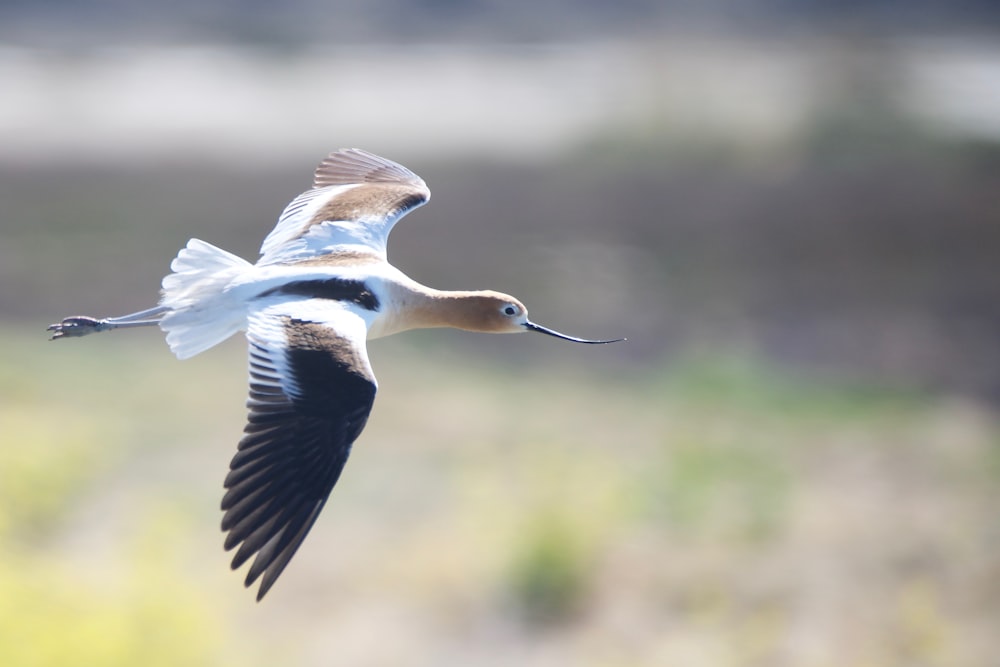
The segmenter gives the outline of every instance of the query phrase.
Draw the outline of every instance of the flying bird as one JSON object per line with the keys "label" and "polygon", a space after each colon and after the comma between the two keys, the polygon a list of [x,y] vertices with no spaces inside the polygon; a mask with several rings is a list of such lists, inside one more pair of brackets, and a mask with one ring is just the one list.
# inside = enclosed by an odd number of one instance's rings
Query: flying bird
{"label": "flying bird", "polygon": [[256,264],[198,239],[191,239],[172,262],[157,307],[115,318],[69,317],[48,327],[54,340],[116,329],[157,325],[165,332],[167,345],[180,360],[196,355],[245,330],[249,349],[248,421],[224,484],[222,527],[226,550],[237,549],[231,565],[234,570],[253,557],[244,585],[250,587],[259,577],[258,602],[268,592],[308,534],[340,475],[353,445],[366,424],[378,385],[367,355],[366,340],[419,328],[448,327],[484,333],[538,332],[577,343],[602,344],[619,340],[588,340],[565,335],[530,321],[525,306],[514,297],[495,291],[440,291],[418,283],[387,262],[387,236],[400,218],[428,201],[431,193],[423,180],[404,166],[359,149],[343,149],[329,154],[316,169],[312,188],[299,195],[286,207],[262,245]]}

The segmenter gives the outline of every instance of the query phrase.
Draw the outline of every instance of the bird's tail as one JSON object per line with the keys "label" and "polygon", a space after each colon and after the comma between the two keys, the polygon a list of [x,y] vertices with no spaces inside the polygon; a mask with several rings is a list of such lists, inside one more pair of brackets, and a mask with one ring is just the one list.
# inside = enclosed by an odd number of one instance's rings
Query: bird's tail
{"label": "bird's tail", "polygon": [[225,289],[234,278],[251,266],[246,260],[201,240],[191,239],[171,263],[172,272],[163,279],[161,304],[170,309],[160,322],[161,329],[166,332],[166,340],[172,352],[180,359],[186,359],[212,347],[241,330],[245,325],[245,317],[240,304],[227,297]]}

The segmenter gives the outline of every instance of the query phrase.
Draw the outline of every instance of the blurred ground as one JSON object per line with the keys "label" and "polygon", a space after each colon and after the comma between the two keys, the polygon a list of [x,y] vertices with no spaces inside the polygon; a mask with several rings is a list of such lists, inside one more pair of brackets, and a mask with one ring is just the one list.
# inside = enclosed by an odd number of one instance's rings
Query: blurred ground
{"label": "blurred ground", "polygon": [[[780,363],[887,384],[966,394],[994,402],[1000,399],[1000,213],[994,203],[1000,175],[1000,155],[976,154],[971,161],[943,147],[913,154],[879,153],[856,165],[823,160],[746,167],[674,163],[640,156],[623,165],[612,150],[594,147],[564,161],[530,165],[430,162],[419,171],[431,184],[435,201],[395,230],[391,250],[395,263],[420,281],[443,288],[495,288],[520,296],[540,322],[593,337],[627,335],[631,343],[611,352],[622,361],[639,362],[701,346],[733,348]],[[0,306],[8,318],[45,322],[73,313],[112,314],[150,306],[175,251],[194,235],[251,258],[282,207],[309,180],[311,161],[296,168],[242,172],[203,166],[0,168],[0,197],[6,214],[0,249],[0,281],[13,288],[0,292]],[[516,342],[468,340],[469,346],[513,352]]]}
{"label": "blurred ground", "polygon": [[[990,40],[949,37],[885,39],[848,31],[787,39],[681,38],[579,43],[279,50],[160,44],[59,50],[0,46],[0,425],[0,664],[383,665],[993,665],[1000,606],[997,505],[1000,494],[1000,270],[996,50]],[[381,388],[374,415],[317,527],[267,600],[257,606],[228,567],[217,526],[221,481],[244,420],[245,350],[238,339],[185,364],[172,359],[155,330],[48,344],[43,326],[71,313],[117,314],[151,306],[173,253],[194,235],[251,258],[285,203],[304,188],[323,153],[356,144],[405,163],[429,181],[434,200],[397,227],[389,253],[415,279],[442,288],[497,288],[519,296],[539,323],[587,337],[629,336],[629,343],[592,349],[531,337],[420,331],[371,345]]]}
{"label": "blurred ground", "polygon": [[81,340],[73,347],[48,345],[33,333],[5,330],[3,420],[10,445],[1,450],[3,558],[0,562],[0,659],[5,664],[128,664],[472,665],[913,665],[992,665],[999,596],[996,507],[1000,494],[996,419],[976,404],[797,380],[739,360],[704,359],[628,372],[612,370],[592,351],[524,337],[523,346],[545,352],[548,364],[526,368],[479,360],[441,343],[416,351],[391,339],[372,344],[373,359],[383,387],[373,418],[320,522],[277,586],[260,606],[228,570],[217,526],[220,483],[241,424],[244,352],[239,341],[185,364],[173,361],[152,332],[117,341]]}

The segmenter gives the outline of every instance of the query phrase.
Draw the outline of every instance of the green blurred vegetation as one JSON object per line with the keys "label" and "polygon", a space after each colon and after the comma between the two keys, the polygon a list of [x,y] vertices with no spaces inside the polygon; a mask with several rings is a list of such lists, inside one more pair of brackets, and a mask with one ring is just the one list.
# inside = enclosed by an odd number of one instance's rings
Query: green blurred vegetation
{"label": "green blurred vegetation", "polygon": [[138,367],[139,355],[76,356],[70,363],[49,356],[38,344],[44,337],[3,334],[2,339],[9,344],[0,360],[0,420],[5,434],[0,456],[0,665],[41,667],[72,664],[102,666],[149,665],[219,665],[221,634],[207,597],[193,581],[185,581],[177,564],[178,540],[183,544],[188,528],[174,510],[146,506],[145,494],[111,500],[136,512],[124,535],[106,545],[109,524],[101,524],[106,515],[90,516],[79,511],[104,494],[113,494],[114,479],[142,447],[143,435],[152,432],[144,418],[151,415],[147,398],[130,388],[156,380]]}
{"label": "green blurred vegetation", "polygon": [[[239,340],[184,364],[171,358],[155,331],[49,343],[42,332],[7,328],[2,331],[2,414],[6,438],[0,454],[0,661],[5,665],[264,664],[278,656],[284,664],[321,665],[338,655],[348,664],[448,664],[459,654],[463,664],[690,665],[913,665],[987,664],[1000,611],[996,574],[999,423],[978,404],[905,391],[791,375],[741,354],[695,356],[634,369],[606,365],[591,349],[548,348],[546,363],[500,365],[426,337],[374,342],[371,353],[383,388],[374,415],[314,533],[268,600],[257,606],[228,568],[216,522],[221,481],[243,422],[244,348]],[[533,347],[549,341],[523,337],[517,343]]]}
{"label": "green blurred vegetation", "polygon": [[[0,552],[0,660],[4,665],[41,667],[73,664],[120,667],[132,665],[219,665],[221,639],[217,620],[209,613],[204,594],[177,576],[177,569],[164,555],[175,535],[162,531],[124,559],[122,566],[104,583],[95,582],[91,573],[74,568],[57,555],[25,550],[13,554],[8,546]],[[18,497],[22,503],[39,497],[37,493]]]}

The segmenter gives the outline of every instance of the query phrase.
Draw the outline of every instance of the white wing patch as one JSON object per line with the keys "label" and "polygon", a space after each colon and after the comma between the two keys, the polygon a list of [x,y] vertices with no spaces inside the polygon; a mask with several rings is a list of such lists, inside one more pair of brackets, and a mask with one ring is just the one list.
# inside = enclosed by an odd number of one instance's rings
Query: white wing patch
{"label": "white wing patch", "polygon": [[[358,186],[354,185],[342,185],[313,189],[300,194],[282,212],[275,227],[264,240],[260,249],[262,257],[260,263],[270,263],[280,254],[287,254],[295,250],[291,248],[281,248],[297,240],[302,241],[301,237],[318,211],[332,198],[345,191]],[[305,248],[305,243],[299,244]]]}
{"label": "white wing patch", "polygon": [[286,353],[289,347],[287,324],[289,320],[318,324],[328,327],[340,338],[349,340],[356,350],[361,350],[365,365],[363,369],[368,375],[375,377],[365,354],[368,325],[375,315],[351,304],[323,299],[307,299],[289,300],[285,298],[252,310],[248,317],[247,338],[249,343],[268,358],[271,368],[265,381],[280,389],[291,398],[302,398],[301,390],[288,364]]}

